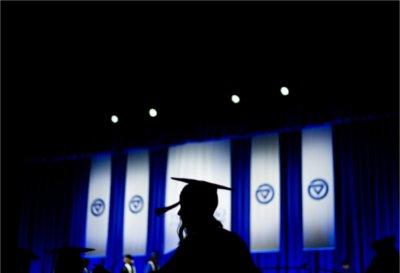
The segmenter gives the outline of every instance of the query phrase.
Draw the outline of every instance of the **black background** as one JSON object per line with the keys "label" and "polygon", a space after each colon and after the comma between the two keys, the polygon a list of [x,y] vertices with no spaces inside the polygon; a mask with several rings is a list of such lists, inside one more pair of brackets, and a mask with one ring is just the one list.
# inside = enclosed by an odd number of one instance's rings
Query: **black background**
{"label": "black background", "polygon": [[[87,153],[131,146],[168,144],[184,140],[242,134],[250,132],[321,122],[341,118],[356,118],[387,113],[398,113],[398,2],[258,2],[244,3],[178,2],[172,3],[140,2],[2,2],[2,250],[15,245],[18,214],[18,182],[25,167],[32,159]],[[241,104],[233,105],[229,98],[234,92],[241,96]],[[159,116],[151,120],[147,112],[150,107],[158,108]],[[284,98],[279,91],[280,86],[289,86],[290,96]],[[120,121],[117,125],[110,122],[110,115],[119,114]]]}

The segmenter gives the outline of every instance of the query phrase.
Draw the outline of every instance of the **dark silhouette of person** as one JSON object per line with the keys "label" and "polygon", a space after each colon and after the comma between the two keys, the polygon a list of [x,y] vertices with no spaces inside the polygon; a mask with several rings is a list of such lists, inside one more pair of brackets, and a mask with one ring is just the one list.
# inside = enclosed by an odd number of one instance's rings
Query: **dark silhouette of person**
{"label": "dark silhouette of person", "polygon": [[176,178],[172,177],[173,180],[181,181],[187,183],[181,192],[179,202],[167,207],[157,209],[156,212],[159,215],[179,205],[180,209],[178,213],[181,219],[181,225],[178,233],[180,240],[179,246],[171,258],[160,270],[161,273],[196,272],[204,273],[209,272],[260,273],[259,269],[254,264],[247,246],[239,236],[232,232],[225,230],[220,222],[213,216],[218,204],[217,189],[231,190],[230,188],[204,181],[184,178]]}
{"label": "dark silhouette of person", "polygon": [[89,267],[90,263],[89,259],[85,258],[86,259],[83,259],[84,268],[83,269],[83,273],[90,273]]}
{"label": "dark silhouette of person", "polygon": [[36,260],[39,258],[32,250],[28,249],[18,248],[20,249],[17,249],[18,262],[16,264],[18,273],[29,273],[30,271],[31,262],[34,260]]}
{"label": "dark silhouette of person", "polygon": [[103,258],[98,264],[97,263],[93,269],[92,273],[110,273],[110,271],[105,268],[104,265],[105,262]]}
{"label": "dark silhouette of person", "polygon": [[134,260],[132,256],[128,254],[126,254],[123,259],[124,266],[122,267],[121,272],[122,273],[136,273],[136,268],[134,264]]}
{"label": "dark silhouette of person", "polygon": [[376,253],[366,271],[366,273],[399,273],[399,253],[395,246],[395,237],[391,236],[376,241],[372,243],[372,247]]}
{"label": "dark silhouette of person", "polygon": [[159,268],[158,258],[158,254],[156,252],[152,252],[148,261],[146,265],[145,266],[144,273],[151,273],[158,272]]}
{"label": "dark silhouette of person", "polygon": [[81,273],[84,271],[85,265],[83,258],[81,257],[81,253],[82,253],[94,250],[95,249],[76,247],[65,247],[53,250],[50,252],[57,255],[55,264],[54,273]]}
{"label": "dark silhouette of person", "polygon": [[355,273],[354,269],[351,264],[350,261],[350,259],[346,258],[347,259],[343,260],[341,267],[342,267],[342,271],[340,272],[347,273]]}

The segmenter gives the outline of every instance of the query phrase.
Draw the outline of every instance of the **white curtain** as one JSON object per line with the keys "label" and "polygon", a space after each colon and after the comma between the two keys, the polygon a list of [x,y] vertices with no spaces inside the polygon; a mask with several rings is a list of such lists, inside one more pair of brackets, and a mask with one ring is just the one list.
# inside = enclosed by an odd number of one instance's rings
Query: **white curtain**
{"label": "white curtain", "polygon": [[[231,169],[230,146],[230,141],[225,140],[223,141],[214,141],[198,143],[192,143],[175,146],[171,146],[168,152],[168,156],[166,184],[166,205],[170,205],[179,201],[179,195],[181,191],[186,184],[181,182],[171,180],[170,177],[183,177],[203,180],[230,187],[231,185]],[[177,247],[179,241],[177,231],[181,220],[177,214],[180,206],[166,213],[165,220],[165,229],[164,227],[165,236],[164,253],[170,252]],[[231,223],[231,191],[218,191],[219,203],[218,207],[215,213],[216,218],[221,221],[225,229],[230,229]]]}

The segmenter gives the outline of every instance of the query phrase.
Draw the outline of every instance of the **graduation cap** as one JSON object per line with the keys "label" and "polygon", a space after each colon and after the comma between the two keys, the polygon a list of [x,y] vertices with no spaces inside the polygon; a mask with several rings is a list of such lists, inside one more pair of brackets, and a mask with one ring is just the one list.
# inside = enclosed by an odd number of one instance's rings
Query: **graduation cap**
{"label": "graduation cap", "polygon": [[171,177],[171,179],[182,182],[187,183],[181,192],[179,202],[166,207],[156,209],[156,214],[160,215],[178,206],[178,205],[185,206],[185,204],[189,204],[194,205],[206,211],[210,211],[214,212],[218,204],[218,198],[217,191],[218,189],[227,190],[231,190],[231,188],[213,183],[205,181],[192,179],[188,178],[183,178]]}
{"label": "graduation cap", "polygon": [[35,260],[38,260],[39,258],[31,249],[19,248],[17,250],[18,259],[18,263],[16,263],[16,272],[21,273],[29,273],[30,269],[31,262]]}
{"label": "graduation cap", "polygon": [[56,248],[46,251],[51,254],[63,255],[67,255],[72,254],[70,255],[76,254],[80,255],[82,253],[90,252],[96,250],[92,248],[79,247],[71,246],[67,246],[65,247]]}
{"label": "graduation cap", "polygon": [[70,246],[65,247],[57,248],[47,251],[48,253],[56,255],[56,261],[54,267],[54,273],[82,273],[84,266],[84,262],[81,256],[82,253],[85,253],[96,249],[90,248]]}
{"label": "graduation cap", "polygon": [[395,241],[396,241],[394,236],[388,236],[390,237],[386,237],[379,240],[374,241],[371,245],[372,247],[376,252],[380,252],[385,251],[389,249],[391,249],[395,247]]}
{"label": "graduation cap", "polygon": [[22,259],[31,261],[32,260],[38,260],[39,258],[31,249],[19,248],[18,247],[17,252],[18,257],[22,258]]}

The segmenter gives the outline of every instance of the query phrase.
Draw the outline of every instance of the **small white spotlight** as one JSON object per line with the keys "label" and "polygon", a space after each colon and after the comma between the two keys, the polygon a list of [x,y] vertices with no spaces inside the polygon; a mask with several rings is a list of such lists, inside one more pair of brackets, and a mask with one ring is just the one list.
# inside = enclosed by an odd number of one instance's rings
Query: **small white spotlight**
{"label": "small white spotlight", "polygon": [[111,121],[114,123],[118,123],[119,120],[117,115],[112,115],[111,117]]}
{"label": "small white spotlight", "polygon": [[149,115],[152,117],[156,117],[157,115],[157,110],[153,108],[152,107],[149,111]]}
{"label": "small white spotlight", "polygon": [[232,102],[236,104],[240,102],[240,97],[239,96],[234,94],[234,95],[231,96],[231,98]]}
{"label": "small white spotlight", "polygon": [[286,87],[281,87],[280,91],[283,96],[285,96],[289,95],[289,89]]}

